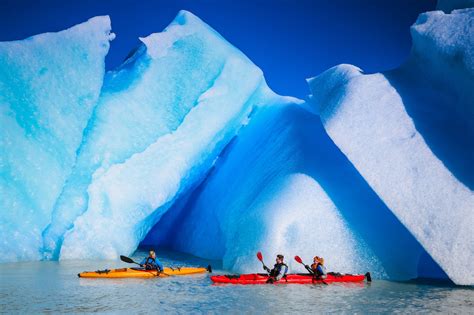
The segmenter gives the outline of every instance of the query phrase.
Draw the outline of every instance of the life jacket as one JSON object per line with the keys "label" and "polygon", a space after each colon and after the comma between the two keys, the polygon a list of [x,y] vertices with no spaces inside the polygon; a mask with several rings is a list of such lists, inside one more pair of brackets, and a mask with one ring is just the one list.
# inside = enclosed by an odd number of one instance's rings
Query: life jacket
{"label": "life jacket", "polygon": [[153,258],[152,257],[148,257],[146,260],[144,266],[145,264],[145,269],[148,270],[155,270],[156,268],[156,260]]}
{"label": "life jacket", "polygon": [[314,263],[311,265],[311,269],[313,270],[315,276],[317,277],[321,277],[326,274],[325,267],[320,263]]}
{"label": "life jacket", "polygon": [[283,267],[284,265],[288,271],[288,266],[284,263],[278,263],[276,264],[275,264],[273,269],[271,270],[270,275],[272,277],[276,277],[280,274]]}

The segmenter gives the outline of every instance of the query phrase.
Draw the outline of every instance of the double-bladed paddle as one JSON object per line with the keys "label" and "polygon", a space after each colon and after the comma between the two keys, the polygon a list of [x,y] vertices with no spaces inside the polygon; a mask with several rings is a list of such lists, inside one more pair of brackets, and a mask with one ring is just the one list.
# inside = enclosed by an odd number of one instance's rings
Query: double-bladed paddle
{"label": "double-bladed paddle", "polygon": [[[310,269],[310,267],[308,265],[304,264],[304,263],[300,257],[299,256],[295,256],[294,259],[299,263],[303,265],[310,273],[311,274],[315,275],[314,271]],[[322,279],[318,279],[316,280],[320,280],[323,284],[328,285],[328,283],[327,283]]]}
{"label": "double-bladed paddle", "polygon": [[[136,264],[140,266],[142,265],[136,262],[132,259],[128,257],[121,255],[120,254],[120,258],[123,262]],[[158,274],[162,274],[168,276],[170,275],[163,272],[161,272],[157,267],[156,270]]]}

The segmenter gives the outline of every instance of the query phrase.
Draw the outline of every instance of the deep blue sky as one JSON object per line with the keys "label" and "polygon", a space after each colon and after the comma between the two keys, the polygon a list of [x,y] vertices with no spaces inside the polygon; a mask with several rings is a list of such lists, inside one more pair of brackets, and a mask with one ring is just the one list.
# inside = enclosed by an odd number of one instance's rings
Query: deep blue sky
{"label": "deep blue sky", "polygon": [[341,63],[355,64],[367,72],[374,72],[393,68],[403,62],[409,53],[411,42],[409,26],[414,23],[418,14],[435,8],[436,0],[395,0],[391,1],[375,0],[329,0],[323,1],[311,0],[279,0],[275,1],[251,0],[246,1],[212,0],[147,1],[141,0],[82,0],[78,1],[36,0],[0,0],[0,41],[22,39],[38,33],[61,30],[97,15],[111,15],[113,31],[117,34],[106,60],[107,68],[111,69],[121,63],[131,49],[139,44],[138,37],[161,31],[174,17],[180,9],[189,10],[205,21],[241,50],[262,69],[271,88],[280,94],[297,96],[303,98],[308,94],[305,78],[315,76],[328,68]]}

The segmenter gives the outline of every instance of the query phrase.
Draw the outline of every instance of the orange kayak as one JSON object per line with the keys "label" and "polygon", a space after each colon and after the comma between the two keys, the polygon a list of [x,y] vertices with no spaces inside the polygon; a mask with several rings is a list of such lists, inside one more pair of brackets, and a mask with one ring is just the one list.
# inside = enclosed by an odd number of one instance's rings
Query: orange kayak
{"label": "orange kayak", "polygon": [[165,267],[163,272],[160,273],[155,270],[147,270],[140,268],[126,268],[106,270],[88,271],[83,272],[78,274],[78,277],[85,278],[151,278],[172,276],[179,275],[187,275],[211,272],[211,268],[209,265],[207,268],[201,267],[179,267],[175,268]]}

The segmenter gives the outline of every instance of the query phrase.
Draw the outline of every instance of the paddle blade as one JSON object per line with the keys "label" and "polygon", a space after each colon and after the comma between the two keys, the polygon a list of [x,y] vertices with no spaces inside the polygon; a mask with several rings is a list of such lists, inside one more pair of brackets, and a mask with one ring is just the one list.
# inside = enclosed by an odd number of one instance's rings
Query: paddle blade
{"label": "paddle blade", "polygon": [[303,264],[303,263],[302,259],[298,256],[295,256],[294,258],[298,263]]}
{"label": "paddle blade", "polygon": [[258,260],[262,262],[263,262],[263,257],[261,252],[258,252],[257,255]]}
{"label": "paddle blade", "polygon": [[129,263],[135,263],[131,258],[124,256],[120,255],[120,259],[124,262]]}

